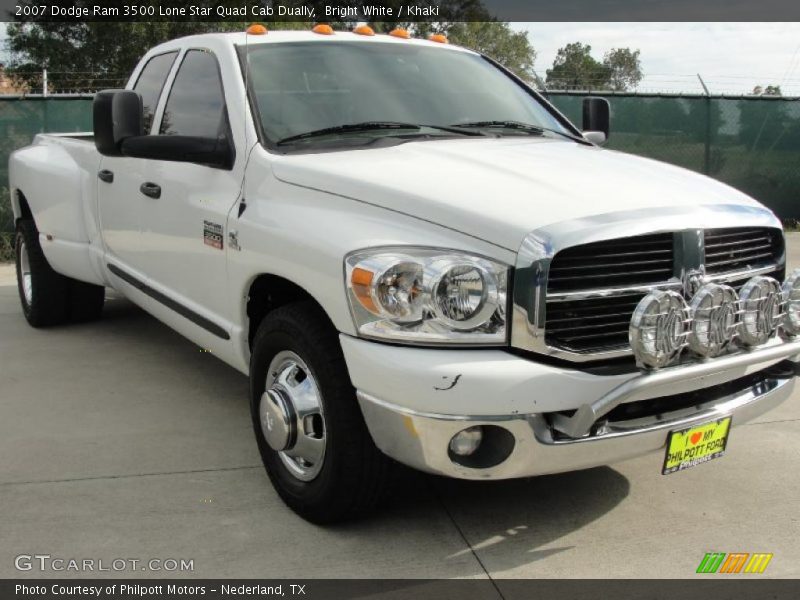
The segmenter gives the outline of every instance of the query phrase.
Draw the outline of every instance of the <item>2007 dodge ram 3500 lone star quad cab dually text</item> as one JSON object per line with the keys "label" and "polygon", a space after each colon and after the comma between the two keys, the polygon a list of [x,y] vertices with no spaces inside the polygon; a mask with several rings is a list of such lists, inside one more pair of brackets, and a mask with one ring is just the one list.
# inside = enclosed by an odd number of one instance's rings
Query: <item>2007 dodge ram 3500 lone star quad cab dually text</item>
{"label": "2007 dodge ram 3500 lone star quad cab dually text", "polygon": [[263,463],[278,493],[293,510],[319,524],[358,516],[378,500],[394,460],[421,470],[456,478],[492,480],[580,469],[654,452],[653,468],[669,474],[723,455],[732,428],[771,409],[791,395],[800,343],[800,273],[787,276],[781,222],[764,206],[729,187],[687,170],[600,148],[608,133],[609,104],[601,98],[586,98],[582,132],[535,91],[488,57],[443,43],[369,31],[328,33],[324,27],[311,32],[209,34],[179,39],[153,48],[136,67],[126,89],[100,92],[94,102],[94,135],[41,135],[10,158],[10,182],[17,226],[18,283],[25,317],[35,327],[99,317],[108,286],[249,377],[252,420]]}

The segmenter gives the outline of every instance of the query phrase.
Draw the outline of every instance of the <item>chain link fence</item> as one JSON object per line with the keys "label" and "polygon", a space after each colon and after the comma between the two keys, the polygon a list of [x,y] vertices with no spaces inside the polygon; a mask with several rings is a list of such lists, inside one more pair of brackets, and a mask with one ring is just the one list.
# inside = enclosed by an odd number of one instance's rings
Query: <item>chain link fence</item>
{"label": "chain link fence", "polygon": [[[612,113],[612,133],[607,147],[660,160],[712,176],[760,200],[785,220],[800,220],[800,98],[757,96],[730,97],[720,96],[611,93],[592,93],[609,99]],[[46,97],[0,95],[0,260],[10,260],[13,219],[9,202],[7,168],[9,155],[14,150],[30,143],[35,133],[88,131],[92,129],[91,94],[63,95]],[[577,125],[582,118],[582,101],[587,92],[549,92],[549,99]]]}

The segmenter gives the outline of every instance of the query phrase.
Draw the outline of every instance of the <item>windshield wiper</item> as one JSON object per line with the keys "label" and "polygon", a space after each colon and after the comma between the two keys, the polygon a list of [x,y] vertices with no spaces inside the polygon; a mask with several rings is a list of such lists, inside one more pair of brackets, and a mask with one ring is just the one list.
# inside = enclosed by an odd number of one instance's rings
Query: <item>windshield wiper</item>
{"label": "windshield wiper", "polygon": [[421,125],[408,123],[388,121],[369,121],[358,123],[352,123],[329,127],[311,131],[287,137],[275,142],[280,145],[317,137],[345,133],[356,133],[380,130],[407,130],[418,131],[423,128],[429,128],[456,134],[460,135],[477,136],[483,136],[483,133],[466,131],[453,127],[448,127],[429,125]]}
{"label": "windshield wiper", "polygon": [[476,128],[492,129],[494,128],[511,129],[525,131],[534,134],[541,134],[545,131],[542,127],[517,121],[509,120],[488,120],[486,121],[480,121],[452,124],[451,127]]}
{"label": "windshield wiper", "polygon": [[528,133],[532,135],[541,135],[545,132],[553,133],[581,143],[589,143],[584,139],[573,135],[569,133],[545,127],[512,120],[490,120],[486,121],[480,121],[454,124],[450,127],[480,128],[487,129],[508,129],[520,131]]}

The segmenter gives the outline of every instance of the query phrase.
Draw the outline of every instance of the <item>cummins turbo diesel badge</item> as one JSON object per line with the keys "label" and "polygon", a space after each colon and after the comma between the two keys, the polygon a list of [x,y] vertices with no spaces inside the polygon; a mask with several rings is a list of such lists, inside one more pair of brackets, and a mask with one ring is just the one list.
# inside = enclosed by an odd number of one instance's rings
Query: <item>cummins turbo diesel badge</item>
{"label": "cummins turbo diesel badge", "polygon": [[209,221],[204,220],[204,231],[203,235],[204,239],[204,244],[220,250],[223,250],[223,226]]}

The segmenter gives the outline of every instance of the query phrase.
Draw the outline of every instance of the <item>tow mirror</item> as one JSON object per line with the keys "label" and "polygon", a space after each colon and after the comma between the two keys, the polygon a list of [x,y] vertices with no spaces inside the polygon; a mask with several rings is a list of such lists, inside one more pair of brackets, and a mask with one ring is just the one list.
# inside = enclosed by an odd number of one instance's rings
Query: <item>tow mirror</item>
{"label": "tow mirror", "polygon": [[142,97],[137,93],[130,90],[104,90],[96,94],[93,104],[93,124],[95,145],[100,154],[106,156],[122,156],[121,147],[123,141],[128,138],[144,135]]}
{"label": "tow mirror", "polygon": [[608,140],[610,131],[610,106],[608,100],[598,97],[586,97],[583,102],[583,129],[584,137],[595,144],[602,145]]}
{"label": "tow mirror", "polygon": [[211,138],[177,135],[146,135],[126,138],[121,145],[122,154],[130,157],[166,161],[196,163],[219,168],[230,169],[234,161],[234,152],[231,144],[226,136]]}

